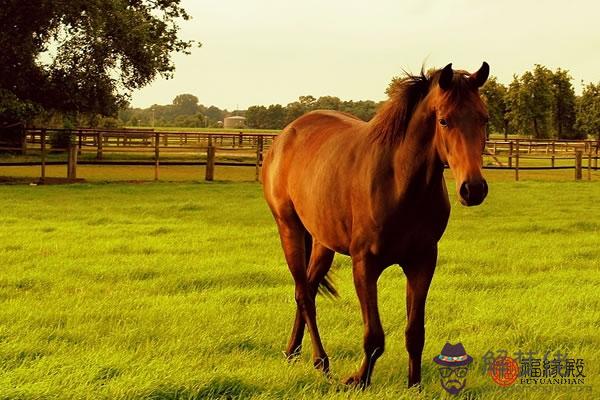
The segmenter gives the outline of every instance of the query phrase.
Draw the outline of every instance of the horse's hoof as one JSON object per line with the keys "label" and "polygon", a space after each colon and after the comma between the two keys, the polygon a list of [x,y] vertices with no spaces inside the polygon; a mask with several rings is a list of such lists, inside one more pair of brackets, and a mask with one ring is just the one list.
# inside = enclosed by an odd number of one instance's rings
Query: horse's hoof
{"label": "horse's hoof", "polygon": [[294,352],[282,351],[282,353],[287,361],[291,363],[292,363],[298,360],[301,354],[300,350],[298,350]]}
{"label": "horse's hoof", "polygon": [[353,375],[349,377],[344,381],[345,385],[359,389],[364,390],[368,385],[368,383],[358,375]]}
{"label": "horse's hoof", "polygon": [[329,361],[328,357],[323,357],[325,358],[318,358],[314,359],[313,364],[315,369],[320,370],[327,375],[329,372]]}

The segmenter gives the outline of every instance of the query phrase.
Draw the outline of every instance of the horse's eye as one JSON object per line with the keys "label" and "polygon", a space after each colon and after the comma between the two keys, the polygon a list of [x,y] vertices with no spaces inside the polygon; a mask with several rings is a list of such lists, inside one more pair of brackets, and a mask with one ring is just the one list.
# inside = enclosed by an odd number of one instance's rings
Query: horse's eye
{"label": "horse's eye", "polygon": [[444,127],[447,127],[448,125],[447,120],[443,118],[439,120],[440,125]]}

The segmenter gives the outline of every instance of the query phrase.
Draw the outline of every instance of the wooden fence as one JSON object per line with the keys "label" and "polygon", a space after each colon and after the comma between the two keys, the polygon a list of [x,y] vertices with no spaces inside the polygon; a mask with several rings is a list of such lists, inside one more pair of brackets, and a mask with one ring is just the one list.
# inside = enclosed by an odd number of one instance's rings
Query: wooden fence
{"label": "wooden fence", "polygon": [[[160,180],[160,165],[205,165],[205,180],[214,180],[215,167],[222,165],[246,167],[254,167],[257,181],[264,153],[271,145],[277,133],[211,132],[158,131],[150,129],[131,129],[109,130],[80,129],[72,130],[39,128],[25,130],[25,138],[21,147],[0,147],[0,151],[13,151],[30,157],[39,155],[39,161],[0,161],[0,166],[40,166],[40,182],[46,178],[46,165],[67,164],[67,179],[73,180],[77,179],[77,165],[85,164],[104,165],[152,165],[154,169],[154,180]],[[484,168],[514,170],[515,179],[519,181],[519,172],[525,170],[574,169],[574,179],[583,179],[583,169],[587,168],[587,178],[591,179],[591,171],[598,169],[600,141],[596,140],[571,141],[557,140],[511,139],[487,141],[486,146]],[[69,136],[66,147],[51,147],[48,140],[55,135]],[[49,152],[67,153],[67,161],[53,161],[48,159]],[[125,155],[147,157],[142,160],[114,159]],[[180,158],[173,161],[173,155]]]}

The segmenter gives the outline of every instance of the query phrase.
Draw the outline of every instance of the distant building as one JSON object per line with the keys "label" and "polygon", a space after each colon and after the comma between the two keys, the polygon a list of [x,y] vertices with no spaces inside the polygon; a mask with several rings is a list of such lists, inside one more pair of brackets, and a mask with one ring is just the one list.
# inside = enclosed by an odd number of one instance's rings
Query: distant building
{"label": "distant building", "polygon": [[230,116],[232,117],[228,117],[224,118],[224,122],[223,124],[224,128],[244,128],[245,124],[246,118],[241,116]]}

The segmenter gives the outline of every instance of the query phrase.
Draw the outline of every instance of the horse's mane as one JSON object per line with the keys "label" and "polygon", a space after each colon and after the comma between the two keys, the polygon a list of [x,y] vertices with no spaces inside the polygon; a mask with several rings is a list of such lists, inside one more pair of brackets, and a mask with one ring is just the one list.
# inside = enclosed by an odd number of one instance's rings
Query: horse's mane
{"label": "horse's mane", "polygon": [[[404,138],[411,118],[418,105],[427,95],[431,87],[439,81],[441,70],[434,70],[426,73],[423,67],[419,75],[405,74],[403,78],[392,83],[388,100],[383,103],[373,118],[372,123],[373,128],[371,134],[373,139],[378,142],[392,144]],[[455,71],[452,87],[447,94],[451,103],[455,103],[459,97],[463,96],[468,87],[468,81],[462,78],[469,76],[467,72],[463,71]]]}

